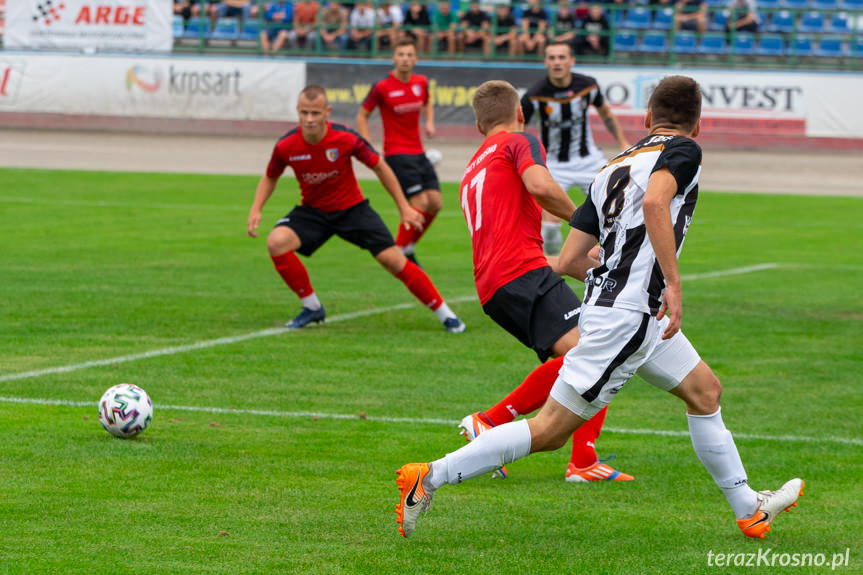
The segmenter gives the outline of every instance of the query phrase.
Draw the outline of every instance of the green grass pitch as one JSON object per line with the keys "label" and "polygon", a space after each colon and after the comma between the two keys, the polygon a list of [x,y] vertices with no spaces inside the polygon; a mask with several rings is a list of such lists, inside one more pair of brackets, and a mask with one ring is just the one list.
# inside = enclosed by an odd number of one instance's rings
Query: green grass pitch
{"label": "green grass pitch", "polygon": [[[15,380],[13,374],[124,356],[278,327],[300,309],[271,266],[263,238],[250,240],[244,230],[256,178],[1,170],[0,183],[0,573],[455,573],[751,573],[751,568],[709,568],[708,553],[722,553],[846,553],[851,563],[843,572],[863,572],[863,402],[860,385],[863,372],[863,203],[860,199],[702,193],[681,261],[684,284],[684,330],[724,383],[723,410],[755,489],[773,489],[795,475],[808,481],[800,506],[779,518],[765,541],[749,541],[740,534],[725,500],[691,450],[682,403],[635,378],[611,405],[599,455],[617,454],[614,465],[638,478],[631,484],[568,485],[562,481],[568,450],[534,456],[510,466],[509,480],[483,479],[443,488],[410,541],[398,536],[393,509],[397,501],[394,470],[407,461],[434,459],[462,445],[455,423],[465,414],[491,405],[536,365],[535,357],[485,317],[474,296],[469,239],[454,185],[444,186],[445,209],[417,252],[438,288],[469,326],[465,335],[447,335],[431,313],[418,306],[386,311],[389,306],[414,303],[413,297],[366,254],[336,239],[305,263],[330,317],[366,310],[368,315],[295,332],[155,357]],[[116,440],[100,429],[94,404],[105,389],[126,380],[147,389],[155,404],[152,428],[135,440]],[[265,211],[264,231],[298,201],[296,186],[286,177]],[[366,194],[393,228],[397,210],[377,184],[365,183]],[[701,274],[769,263],[775,268],[706,278]],[[824,572],[830,569],[778,569],[779,573]],[[632,430],[668,430],[679,435],[641,433]],[[213,412],[183,410],[179,407],[218,408]]]}

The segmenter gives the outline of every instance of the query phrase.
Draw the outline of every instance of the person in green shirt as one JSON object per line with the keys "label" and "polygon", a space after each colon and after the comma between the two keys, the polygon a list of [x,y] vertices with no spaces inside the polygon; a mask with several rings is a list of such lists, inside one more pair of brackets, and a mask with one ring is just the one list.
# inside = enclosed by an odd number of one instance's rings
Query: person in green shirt
{"label": "person in green shirt", "polygon": [[436,31],[436,37],[439,47],[445,47],[447,53],[454,54],[456,50],[458,21],[457,14],[452,11],[451,3],[447,1],[437,3],[433,16],[433,24]]}

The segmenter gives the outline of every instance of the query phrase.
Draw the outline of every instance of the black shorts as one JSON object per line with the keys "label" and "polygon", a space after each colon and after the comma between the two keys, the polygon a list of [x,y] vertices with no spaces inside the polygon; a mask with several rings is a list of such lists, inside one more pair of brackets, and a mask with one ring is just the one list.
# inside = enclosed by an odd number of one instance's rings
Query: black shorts
{"label": "black shorts", "polygon": [[398,154],[385,157],[385,160],[395,173],[406,199],[425,190],[439,190],[440,188],[436,173],[431,163],[424,154]]}
{"label": "black shorts", "polygon": [[578,297],[559,275],[549,267],[543,267],[524,274],[500,287],[483,306],[484,312],[502,327],[526,346],[534,350],[542,363],[551,356],[551,347],[563,336],[578,325],[581,302]]}
{"label": "black shorts", "polygon": [[276,227],[283,226],[291,228],[299,237],[301,245],[297,252],[305,256],[310,256],[334,235],[369,251],[373,256],[377,256],[380,252],[395,245],[392,235],[379,215],[371,207],[367,198],[359,203],[345,210],[326,212],[307,206],[297,206],[288,214],[277,222]]}

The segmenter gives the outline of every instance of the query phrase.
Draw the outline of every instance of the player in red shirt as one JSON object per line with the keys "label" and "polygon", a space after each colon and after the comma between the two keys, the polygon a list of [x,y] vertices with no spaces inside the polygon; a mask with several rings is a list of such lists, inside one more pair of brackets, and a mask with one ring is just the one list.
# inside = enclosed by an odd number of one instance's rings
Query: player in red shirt
{"label": "player in red shirt", "polygon": [[435,134],[433,106],[429,97],[427,77],[412,73],[417,61],[415,41],[406,37],[395,44],[393,56],[394,68],[388,76],[374,85],[364,101],[357,115],[357,126],[360,134],[369,141],[368,119],[376,107],[380,107],[384,133],[384,153],[386,161],[392,168],[410,205],[422,213],[425,219],[425,227],[421,229],[400,225],[396,238],[396,244],[412,262],[416,262],[414,254],[415,245],[434,220],[442,205],[440,188],[434,168],[424,153],[419,127],[420,112],[424,113],[426,135],[431,139]]}
{"label": "player in red shirt", "polygon": [[327,121],[331,110],[324,89],[318,86],[308,86],[300,93],[297,108],[301,125],[286,134],[275,146],[266,173],[259,182],[247,224],[248,235],[256,238],[263,207],[274,191],[278,180],[287,166],[291,166],[300,185],[302,202],[276,224],[267,239],[267,246],[276,269],[290,289],[301,298],[303,309],[286,327],[294,329],[325,320],[325,311],[312,286],[306,269],[294,252],[309,256],[335,234],[349,242],[369,251],[382,266],[404,283],[414,296],[435,313],[449,333],[464,332],[465,325],[449,308],[423,270],[408,260],[395,245],[389,230],[361,193],[352,168],[351,157],[355,157],[374,171],[398,207],[403,225],[422,229],[423,216],[410,207],[401,192],[396,177],[367,141],[345,126]]}

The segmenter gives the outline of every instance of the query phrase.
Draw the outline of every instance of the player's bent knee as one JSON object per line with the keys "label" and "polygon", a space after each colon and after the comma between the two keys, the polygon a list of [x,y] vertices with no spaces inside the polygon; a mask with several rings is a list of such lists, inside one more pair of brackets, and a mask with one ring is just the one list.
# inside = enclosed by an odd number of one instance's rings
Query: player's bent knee
{"label": "player's bent knee", "polygon": [[393,246],[380,252],[373,257],[389,272],[395,276],[402,272],[407,262],[407,259],[398,247]]}
{"label": "player's bent knee", "polygon": [[691,413],[707,415],[714,413],[719,408],[722,389],[721,383],[706,363],[701,361],[691,373],[683,380],[678,389],[673,392],[685,401]]}
{"label": "player's bent knee", "polygon": [[270,255],[273,256],[281,255],[290,251],[295,251],[300,248],[301,244],[299,238],[293,230],[284,226],[280,226],[271,231],[267,238],[267,248]]}

